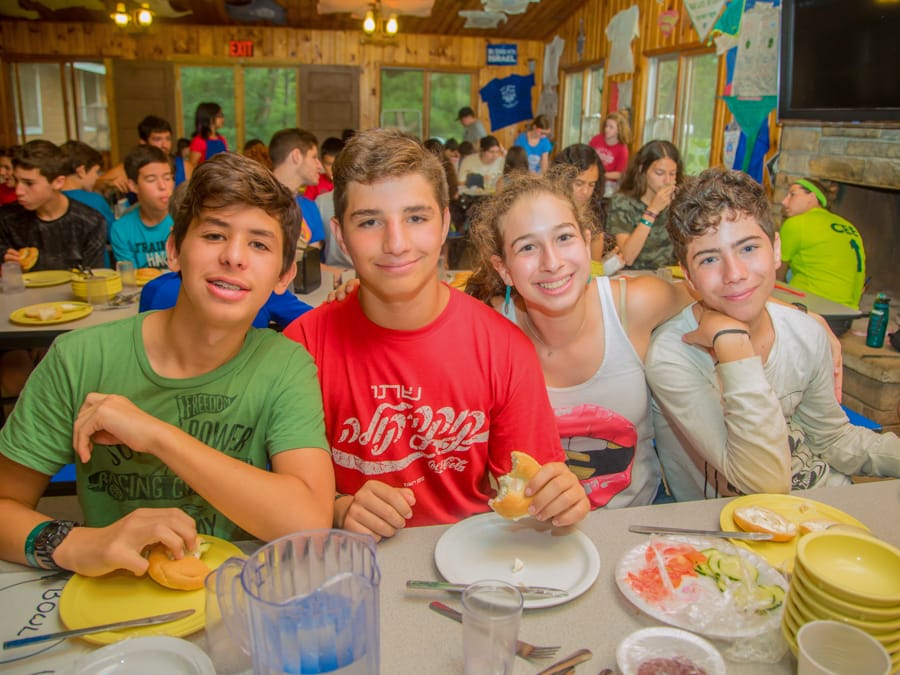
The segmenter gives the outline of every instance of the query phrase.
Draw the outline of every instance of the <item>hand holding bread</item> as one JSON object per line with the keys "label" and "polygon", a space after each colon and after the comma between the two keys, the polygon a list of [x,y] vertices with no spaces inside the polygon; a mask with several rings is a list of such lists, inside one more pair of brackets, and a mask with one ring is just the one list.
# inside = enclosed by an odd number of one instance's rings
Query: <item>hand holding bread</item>
{"label": "hand holding bread", "polygon": [[195,590],[203,587],[206,576],[212,571],[200,558],[209,547],[209,543],[198,537],[198,546],[196,552],[188,552],[180,559],[175,559],[164,544],[158,543],[151,547],[148,556],[148,575],[156,582],[162,586],[176,590]]}
{"label": "hand holding bread", "polygon": [[568,526],[577,523],[586,516],[590,508],[586,493],[575,475],[564,462],[549,462],[543,465],[526,453],[514,450],[511,454],[512,471],[498,478],[499,487],[497,496],[489,502],[489,506],[503,517],[514,519],[531,516],[541,521],[549,521],[556,526]]}

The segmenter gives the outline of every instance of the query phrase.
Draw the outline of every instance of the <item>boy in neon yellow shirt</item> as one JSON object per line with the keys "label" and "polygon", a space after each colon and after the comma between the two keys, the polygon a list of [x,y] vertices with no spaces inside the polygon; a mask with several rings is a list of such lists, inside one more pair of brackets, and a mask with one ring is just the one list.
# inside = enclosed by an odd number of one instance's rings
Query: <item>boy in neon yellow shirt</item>
{"label": "boy in neon yellow shirt", "polygon": [[849,221],[827,210],[827,200],[824,187],[812,179],[803,178],[792,184],[782,204],[787,217],[780,229],[782,265],[778,272],[778,279],[787,280],[790,269],[790,285],[854,308],[858,308],[865,278],[865,251],[860,233]]}

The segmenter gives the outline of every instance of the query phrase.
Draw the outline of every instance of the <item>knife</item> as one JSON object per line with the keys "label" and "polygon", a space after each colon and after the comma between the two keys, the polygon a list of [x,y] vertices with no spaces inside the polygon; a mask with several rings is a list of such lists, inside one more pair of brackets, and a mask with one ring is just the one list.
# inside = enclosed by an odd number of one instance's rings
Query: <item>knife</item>
{"label": "knife", "polygon": [[630,532],[645,534],[681,534],[756,541],[768,541],[772,539],[773,535],[769,533],[737,531],[703,530],[656,526],[647,526],[633,525],[628,527]]}
{"label": "knife", "polygon": [[580,649],[554,664],[538,673],[537,675],[561,675],[570,669],[574,669],[574,666],[589,660],[593,657],[591,650],[587,649]]}
{"label": "knife", "polygon": [[[454,592],[462,592],[467,588],[467,584],[458,584],[436,581],[407,580],[406,585],[407,589],[420,590],[440,590]],[[511,584],[518,588],[523,595],[547,597],[568,597],[568,591],[561,589],[549,587]]]}
{"label": "knife", "polygon": [[107,624],[28,637],[6,641],[2,644],[3,649],[7,649],[59,639],[63,639],[101,632],[117,630],[128,627],[154,625],[174,621],[194,614],[196,610],[192,608],[174,612],[136,619],[115,622]]}

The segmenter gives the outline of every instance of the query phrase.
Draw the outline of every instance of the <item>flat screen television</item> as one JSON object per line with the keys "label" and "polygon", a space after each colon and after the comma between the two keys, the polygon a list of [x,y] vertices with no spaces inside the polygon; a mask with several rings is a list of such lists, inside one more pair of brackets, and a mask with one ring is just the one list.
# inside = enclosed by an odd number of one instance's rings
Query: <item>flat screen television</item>
{"label": "flat screen television", "polygon": [[810,120],[842,122],[900,121],[900,0],[782,0],[778,115],[780,119]]}

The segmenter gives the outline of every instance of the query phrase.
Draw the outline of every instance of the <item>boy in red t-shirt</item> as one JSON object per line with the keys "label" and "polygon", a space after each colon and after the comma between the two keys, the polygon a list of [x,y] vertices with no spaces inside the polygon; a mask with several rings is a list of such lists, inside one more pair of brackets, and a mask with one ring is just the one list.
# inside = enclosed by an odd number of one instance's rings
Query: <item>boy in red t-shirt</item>
{"label": "boy in red t-shirt", "polygon": [[339,496],[335,501],[334,524],[346,529],[388,538],[405,526],[450,523],[487,510],[491,492],[489,474],[496,477],[511,470],[510,451],[525,450],[545,466],[527,485],[527,494],[533,494],[532,515],[559,526],[570,525],[584,518],[589,508],[584,491],[566,465],[535,350],[524,335],[490,308],[440,282],[437,272],[438,258],[449,227],[448,192],[441,162],[412,137],[395,130],[375,129],[354,136],[334,164],[335,217],[330,224],[340,246],[352,259],[360,280],[359,290],[343,302],[326,304],[298,319],[285,330],[285,335],[304,344],[317,362]]}

